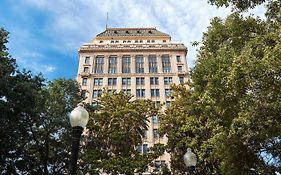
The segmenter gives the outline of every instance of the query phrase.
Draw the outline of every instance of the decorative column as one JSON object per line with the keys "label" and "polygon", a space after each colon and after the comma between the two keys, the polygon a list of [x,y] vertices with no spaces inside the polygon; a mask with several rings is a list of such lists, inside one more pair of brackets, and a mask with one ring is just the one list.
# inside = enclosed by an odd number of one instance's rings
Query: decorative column
{"label": "decorative column", "polygon": [[157,65],[158,73],[163,73],[162,61],[161,56],[159,53],[157,56]]}
{"label": "decorative column", "polygon": [[130,55],[131,57],[131,73],[136,73],[135,68],[136,67],[135,62],[135,55]]}
{"label": "decorative column", "polygon": [[104,74],[108,74],[109,60],[109,55],[105,55],[104,58],[103,72]]}
{"label": "decorative column", "polygon": [[149,73],[149,65],[148,58],[148,54],[144,54],[146,55],[143,55],[144,63],[144,73]]}

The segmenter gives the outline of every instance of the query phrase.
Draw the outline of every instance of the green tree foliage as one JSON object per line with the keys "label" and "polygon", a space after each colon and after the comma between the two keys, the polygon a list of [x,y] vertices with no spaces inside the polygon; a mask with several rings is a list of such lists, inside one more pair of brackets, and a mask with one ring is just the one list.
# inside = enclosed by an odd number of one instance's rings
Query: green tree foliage
{"label": "green tree foliage", "polygon": [[281,15],[276,13],[276,3],[274,9],[265,21],[251,17],[243,17],[237,13],[231,14],[224,21],[218,18],[213,19],[208,30],[204,35],[197,62],[192,74],[192,80],[189,91],[182,86],[174,87],[176,99],[171,108],[167,110],[161,126],[164,134],[166,130],[169,141],[168,146],[172,154],[172,165],[173,171],[185,171],[182,161],[182,157],[187,147],[191,147],[197,155],[199,160],[197,168],[200,174],[221,174],[228,175],[261,173],[262,174],[273,174],[281,171],[281,116],[281,26],[276,17]]}
{"label": "green tree foliage", "polygon": [[33,158],[32,163],[38,164],[34,168],[29,171],[34,172],[41,174],[66,174],[67,166],[69,161],[69,157],[71,138],[71,127],[69,123],[68,115],[71,111],[81,99],[78,92],[79,92],[78,86],[75,80],[69,79],[68,80],[61,78],[48,83],[48,86],[40,90],[40,97],[45,99],[40,99],[40,103],[35,106],[39,110],[38,114],[30,119],[30,130],[32,137],[30,137],[31,141],[27,143],[28,149],[25,150],[25,154]]}
{"label": "green tree foliage", "polygon": [[163,145],[158,145],[146,154],[140,154],[136,149],[138,145],[142,143],[142,139],[144,136],[144,132],[148,127],[147,122],[149,117],[158,113],[154,103],[149,100],[141,100],[131,101],[131,96],[128,96],[121,92],[120,93],[104,94],[100,99],[100,108],[94,111],[90,112],[90,120],[87,126],[88,131],[88,135],[85,139],[84,151],[82,159],[82,169],[84,172],[89,172],[93,174],[97,174],[101,171],[104,171],[110,174],[132,174],[135,172],[141,172],[144,170],[145,166],[152,162],[152,160],[163,154],[164,149]]}
{"label": "green tree foliage", "polygon": [[1,145],[0,150],[0,174],[65,174],[68,162],[69,152],[69,146],[71,134],[69,132],[70,127],[67,115],[73,108],[81,98],[78,93],[79,89],[77,83],[73,80],[60,79],[52,81],[46,87],[45,81],[41,75],[33,76],[30,71],[21,71],[17,70],[15,60],[9,54],[5,44],[8,42],[8,33],[4,29],[0,29],[0,110],[0,141]]}
{"label": "green tree foliage", "polygon": [[[228,7],[230,6],[237,10],[243,11],[249,9],[249,8],[253,8],[264,3],[267,0],[207,0],[213,5],[217,5],[215,6],[221,7],[223,6]],[[267,1],[271,1],[273,0],[269,0]]]}

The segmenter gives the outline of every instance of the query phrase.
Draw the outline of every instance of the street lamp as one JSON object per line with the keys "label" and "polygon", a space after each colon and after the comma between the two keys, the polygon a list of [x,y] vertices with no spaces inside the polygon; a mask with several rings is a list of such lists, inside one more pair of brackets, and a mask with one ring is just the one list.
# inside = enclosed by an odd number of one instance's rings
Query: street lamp
{"label": "street lamp", "polygon": [[84,107],[83,103],[79,103],[76,108],[72,110],[69,116],[71,127],[72,125],[72,149],[71,153],[69,169],[69,173],[70,175],[74,175],[76,172],[76,167],[78,156],[79,144],[82,132],[83,132],[83,130],[87,124],[89,119],[89,114]]}
{"label": "street lamp", "polygon": [[195,175],[196,170],[195,172],[195,167],[197,163],[197,158],[195,154],[194,154],[190,148],[187,148],[187,152],[185,154],[183,158],[184,160],[184,162],[186,166],[190,172],[190,173],[194,173]]}

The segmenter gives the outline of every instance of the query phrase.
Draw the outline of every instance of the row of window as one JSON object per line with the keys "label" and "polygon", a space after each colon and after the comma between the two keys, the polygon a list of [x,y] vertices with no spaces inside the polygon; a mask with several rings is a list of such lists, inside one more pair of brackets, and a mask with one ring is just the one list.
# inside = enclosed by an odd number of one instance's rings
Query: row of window
{"label": "row of window", "polygon": [[[102,90],[94,90],[93,93],[93,98],[97,98],[102,96]],[[161,102],[159,101],[155,101],[155,107],[159,109],[161,108]],[[131,89],[123,89],[123,92],[128,95],[131,95]],[[167,101],[165,102],[166,108],[172,107],[171,106],[171,101]],[[84,89],[82,92],[82,96],[85,97],[86,97],[86,92]],[[110,89],[106,91],[111,94],[112,93],[114,93],[112,92],[116,90]],[[167,95],[170,95],[171,92],[167,92]],[[143,93],[140,90],[139,94]]]}
{"label": "row of window", "polygon": [[[94,73],[99,74],[106,73],[103,69],[104,67],[104,56],[97,56],[95,58]],[[137,55],[135,58],[135,73],[144,73],[144,59],[143,55]],[[116,74],[117,72],[117,56],[109,56],[108,61],[108,69],[107,73]],[[157,60],[156,55],[150,55],[148,56],[149,68],[149,73],[158,73]],[[164,73],[168,73],[171,72],[171,67],[170,56],[168,55],[162,55],[161,60],[162,65],[162,69]],[[123,56],[122,59],[122,73],[131,73],[131,57],[129,56]],[[85,57],[85,64],[90,64],[90,57]],[[181,62],[181,58],[180,56],[176,56],[177,62]],[[89,67],[84,67],[84,72],[89,72]],[[183,70],[182,66],[178,66],[178,71],[182,71]]]}
{"label": "row of window", "polygon": [[[142,43],[145,41],[143,40],[134,40],[134,43]],[[118,43],[122,41],[116,40],[111,40],[110,43]],[[155,43],[155,40],[146,40],[146,43]],[[124,40],[121,42],[126,43],[130,43],[133,41],[129,40]],[[103,43],[105,41],[101,40],[100,39],[99,43]],[[166,40],[162,40],[163,44],[164,43],[168,42]]]}
{"label": "row of window", "polygon": [[[144,70],[143,63],[138,63],[137,68],[138,66],[137,71],[137,73],[144,73]],[[117,73],[117,69],[115,64],[114,66],[113,66],[108,69],[108,73],[112,74],[116,74]],[[152,73],[157,73],[157,67],[155,66],[151,66],[153,67],[149,67],[149,72]],[[129,65],[124,67],[122,73],[130,73],[131,71]],[[86,66],[83,68],[83,72],[86,73],[90,73],[90,68]],[[183,66],[177,66],[178,73],[179,72],[183,72]],[[170,68],[163,71],[167,71],[165,72],[168,73],[171,71]],[[102,71],[99,73],[97,74],[102,74]]]}
{"label": "row of window", "polygon": [[[85,58],[84,63],[86,64],[90,64],[90,57],[88,56],[86,57]],[[176,60],[177,62],[181,62],[181,58],[178,54],[176,57]],[[123,58],[126,60],[127,57],[127,61],[130,60],[130,56],[123,56]],[[154,55],[150,55],[151,58],[156,58],[156,56]],[[101,61],[100,58],[99,61]]]}
{"label": "row of window", "polygon": [[[136,89],[136,97],[140,98],[144,98],[145,96],[145,89]],[[159,89],[152,89],[150,90],[151,94],[151,97],[160,97],[160,93]],[[102,93],[102,90],[93,90],[93,98],[96,98],[101,97]],[[170,89],[165,89],[165,96],[167,97],[171,97],[172,93],[172,90]],[[123,92],[128,95],[131,95],[131,89],[123,89]],[[115,90],[110,89],[109,88],[108,93],[111,93]]]}
{"label": "row of window", "polygon": [[[159,77],[150,77],[150,85],[159,85]],[[102,86],[103,84],[103,78],[94,78],[94,86]],[[116,86],[117,84],[117,78],[108,78],[108,86]],[[136,80],[136,85],[145,85],[145,78],[143,77],[137,77]],[[173,82],[172,77],[164,77],[164,85],[171,85]],[[131,78],[122,78],[122,85],[127,85],[127,86],[131,85]],[[88,80],[87,78],[83,78],[82,81],[82,85],[85,86],[87,85]],[[184,77],[179,77],[179,79],[180,83],[184,83]]]}

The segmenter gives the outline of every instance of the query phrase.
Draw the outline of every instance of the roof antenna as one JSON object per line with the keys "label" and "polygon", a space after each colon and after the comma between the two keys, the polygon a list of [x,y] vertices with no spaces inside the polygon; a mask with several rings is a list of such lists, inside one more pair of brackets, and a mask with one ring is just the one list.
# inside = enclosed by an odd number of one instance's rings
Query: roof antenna
{"label": "roof antenna", "polygon": [[106,30],[108,27],[108,12],[107,12],[106,25]]}

